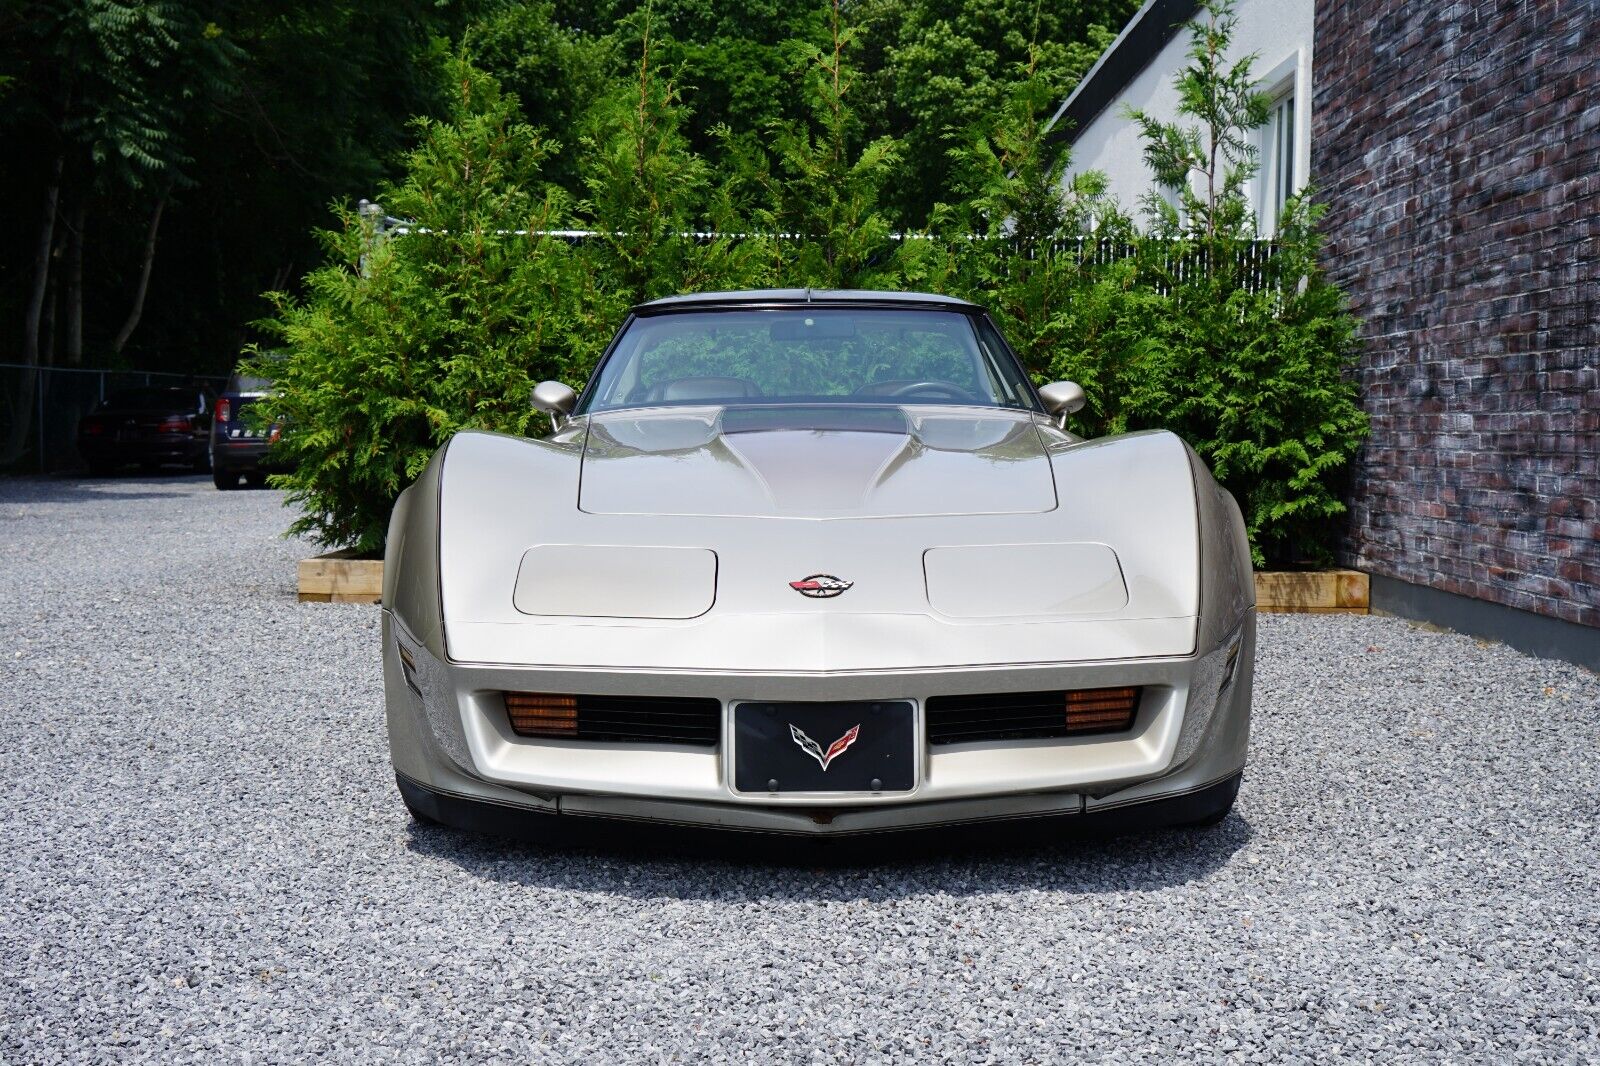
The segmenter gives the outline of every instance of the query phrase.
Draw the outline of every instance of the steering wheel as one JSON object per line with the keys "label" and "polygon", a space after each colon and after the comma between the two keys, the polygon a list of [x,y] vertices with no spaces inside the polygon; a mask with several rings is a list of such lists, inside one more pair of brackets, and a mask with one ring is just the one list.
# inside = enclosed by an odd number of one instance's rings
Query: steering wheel
{"label": "steering wheel", "polygon": [[974,398],[971,393],[952,383],[938,380],[926,380],[906,384],[889,391],[887,395],[894,398],[900,398],[924,392],[941,393],[953,400],[971,402]]}

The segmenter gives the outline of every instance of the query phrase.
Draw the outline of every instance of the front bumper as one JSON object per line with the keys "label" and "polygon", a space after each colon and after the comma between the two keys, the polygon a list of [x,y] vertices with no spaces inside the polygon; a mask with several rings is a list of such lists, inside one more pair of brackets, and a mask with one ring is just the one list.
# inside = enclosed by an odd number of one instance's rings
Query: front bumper
{"label": "front bumper", "polygon": [[263,438],[229,439],[223,438],[212,441],[211,448],[212,462],[216,470],[244,473],[266,471],[274,469],[266,460],[272,444]]}
{"label": "front bumper", "polygon": [[969,831],[980,843],[1007,843],[1020,837],[1036,841],[1058,835],[1100,834],[1203,823],[1231,806],[1242,782],[1242,772],[1203,787],[1148,800],[1084,810],[1025,812],[1009,816],[986,812],[979,818],[944,817],[958,812],[921,811],[943,818],[899,825],[858,825],[856,811],[818,811],[813,817],[813,827],[759,826],[714,821],[678,807],[648,814],[598,814],[579,809],[545,809],[437,790],[396,773],[397,785],[408,808],[433,822],[469,831],[554,844],[626,843],[677,849],[734,834],[760,832],[785,840],[852,841],[865,838],[878,841],[891,831],[903,836],[935,830],[951,832]]}
{"label": "front bumper", "polygon": [[[1213,797],[1243,769],[1248,735],[1255,618],[1248,613],[1228,639],[1200,656],[1045,665],[809,675],[559,670],[463,664],[436,659],[387,610],[384,615],[384,667],[391,755],[402,788],[413,807],[441,821],[473,827],[522,811],[533,825],[565,817],[830,837],[1016,819],[1071,818],[1166,803],[1182,822],[1185,796]],[[498,694],[502,691],[583,692],[597,694],[714,696],[727,708],[743,700],[917,700],[948,694],[1119,686],[1140,685],[1146,690],[1132,730],[1118,735],[929,745],[919,731],[917,785],[911,792],[886,795],[851,793],[832,798],[740,795],[732,789],[727,737],[715,749],[516,737],[510,730]],[[402,641],[414,665],[408,676],[398,656]]]}

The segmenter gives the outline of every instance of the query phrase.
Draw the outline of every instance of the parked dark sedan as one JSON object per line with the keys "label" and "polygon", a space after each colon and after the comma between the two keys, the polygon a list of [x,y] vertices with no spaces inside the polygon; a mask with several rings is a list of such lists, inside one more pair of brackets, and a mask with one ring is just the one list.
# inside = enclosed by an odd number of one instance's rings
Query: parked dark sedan
{"label": "parked dark sedan", "polygon": [[227,490],[237,488],[242,477],[252,488],[264,485],[268,470],[267,457],[271,444],[279,438],[280,426],[261,428],[245,414],[246,410],[269,392],[272,382],[266,379],[235,373],[230,377],[224,391],[216,398],[210,436],[211,462],[214,484],[218,489]]}
{"label": "parked dark sedan", "polygon": [[91,413],[80,420],[78,430],[78,449],[92,472],[104,475],[134,463],[149,471],[169,464],[182,464],[202,473],[209,467],[208,436],[211,421],[209,396],[204,389],[189,387],[141,387],[114,392]]}

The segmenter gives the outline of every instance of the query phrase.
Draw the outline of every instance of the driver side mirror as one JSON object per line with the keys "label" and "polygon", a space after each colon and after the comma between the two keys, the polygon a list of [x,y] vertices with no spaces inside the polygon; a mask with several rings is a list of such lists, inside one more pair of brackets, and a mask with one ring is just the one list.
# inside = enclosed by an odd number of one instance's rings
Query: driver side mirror
{"label": "driver side mirror", "polygon": [[1059,424],[1064,425],[1067,416],[1080,410],[1086,405],[1086,394],[1081,386],[1071,381],[1058,381],[1040,387],[1038,391],[1039,396],[1048,414],[1057,419]]}
{"label": "driver side mirror", "polygon": [[559,429],[563,421],[570,416],[576,405],[578,396],[569,386],[557,381],[544,381],[535,386],[532,392],[532,405],[537,409],[551,415],[553,427]]}

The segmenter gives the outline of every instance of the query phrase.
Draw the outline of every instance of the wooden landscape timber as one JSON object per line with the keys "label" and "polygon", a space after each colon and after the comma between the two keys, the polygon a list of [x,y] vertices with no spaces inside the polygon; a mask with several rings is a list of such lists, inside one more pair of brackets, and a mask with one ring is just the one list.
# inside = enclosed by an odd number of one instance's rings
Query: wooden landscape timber
{"label": "wooden landscape timber", "polygon": [[298,599],[302,602],[375,603],[381,600],[383,579],[383,560],[352,558],[347,551],[339,551],[300,561],[298,565]]}
{"label": "wooden landscape timber", "polygon": [[1257,572],[1254,577],[1258,612],[1329,613],[1369,614],[1369,576],[1353,569],[1304,572]]}

